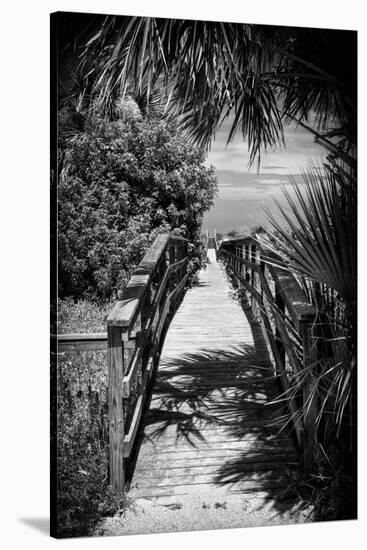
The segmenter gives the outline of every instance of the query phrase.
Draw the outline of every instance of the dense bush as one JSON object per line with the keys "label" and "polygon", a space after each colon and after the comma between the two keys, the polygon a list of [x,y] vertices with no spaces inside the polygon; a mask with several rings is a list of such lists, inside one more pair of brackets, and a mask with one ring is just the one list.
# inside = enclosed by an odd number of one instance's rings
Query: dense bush
{"label": "dense bush", "polygon": [[59,297],[69,296],[108,299],[113,295],[114,290],[124,285],[142,256],[159,232],[174,230],[194,241],[198,241],[203,214],[212,205],[216,190],[216,181],[213,170],[204,167],[204,151],[190,147],[176,132],[175,126],[163,121],[146,121],[135,111],[125,109],[119,120],[110,123],[96,117],[88,119],[83,132],[69,140],[63,159],[64,165],[58,188]]}

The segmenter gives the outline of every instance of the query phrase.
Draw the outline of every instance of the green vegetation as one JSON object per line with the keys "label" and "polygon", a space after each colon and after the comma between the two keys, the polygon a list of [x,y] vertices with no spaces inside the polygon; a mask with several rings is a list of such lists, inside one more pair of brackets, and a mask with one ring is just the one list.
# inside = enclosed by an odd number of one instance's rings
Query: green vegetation
{"label": "green vegetation", "polygon": [[108,16],[99,18],[83,53],[84,67],[89,68],[85,84],[91,96],[96,98],[104,112],[111,112],[116,90],[130,90],[132,81],[135,94],[143,97],[149,113],[149,105],[156,106],[158,94],[165,109],[180,120],[180,127],[195,144],[209,145],[222,122],[231,112],[235,115],[228,137],[230,141],[238,130],[249,143],[250,162],[259,161],[262,150],[283,144],[284,126],[295,121],[311,131],[319,142],[331,151],[338,150],[348,154],[356,152],[357,127],[356,32],[332,30],[171,19]]}
{"label": "green vegetation", "polygon": [[58,300],[57,309],[57,333],[91,333],[104,332],[106,329],[106,322],[107,316],[111,309],[113,303],[107,302],[99,304],[90,301],[81,299],[75,302],[71,297]]}
{"label": "green vegetation", "polygon": [[205,158],[202,150],[191,147],[178,134],[174,125],[161,120],[147,121],[137,112],[122,106],[119,120],[108,122],[98,117],[88,117],[85,122],[84,131],[69,140],[64,155],[64,166],[58,187],[59,293],[60,298],[70,297],[108,300],[127,283],[133,270],[158,233],[174,231],[198,245],[203,214],[212,205],[216,190],[216,180],[212,169],[205,168],[203,164]]}
{"label": "green vegetation", "polygon": [[[58,536],[63,537],[84,536],[90,534],[102,516],[113,513],[118,509],[124,507],[126,503],[112,493],[108,485],[108,415],[107,392],[107,354],[104,350],[96,352],[67,352],[59,356],[57,366],[57,517]],[[59,332],[95,332],[103,328],[103,321],[109,308],[84,301],[75,302],[70,299],[58,302]]]}
{"label": "green vegetation", "polygon": [[288,208],[280,208],[285,224],[278,222],[268,213],[274,229],[270,234],[260,238],[264,246],[271,248],[281,266],[293,272],[303,283],[310,300],[315,304],[317,313],[313,327],[313,343],[317,356],[316,362],[293,377],[291,393],[294,398],[301,391],[306,379],[312,379],[312,392],[310,398],[318,403],[318,413],[315,426],[315,435],[318,447],[318,456],[315,469],[309,481],[309,487],[318,488],[316,501],[320,504],[321,519],[325,519],[325,493],[337,502],[335,514],[337,518],[356,517],[357,425],[357,360],[356,351],[357,329],[357,206],[356,179],[352,170],[336,159],[331,159],[323,169],[311,168],[304,175],[304,192],[294,183],[295,199],[287,192]]}

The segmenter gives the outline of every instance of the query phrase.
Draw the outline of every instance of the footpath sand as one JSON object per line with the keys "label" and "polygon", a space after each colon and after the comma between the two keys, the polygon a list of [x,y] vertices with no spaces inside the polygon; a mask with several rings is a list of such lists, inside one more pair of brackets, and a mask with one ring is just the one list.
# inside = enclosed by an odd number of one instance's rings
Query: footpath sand
{"label": "footpath sand", "polygon": [[246,495],[231,495],[227,493],[216,492],[214,499],[212,492],[207,494],[193,495],[187,495],[179,497],[172,497],[165,502],[161,499],[157,502],[141,499],[134,501],[122,515],[118,514],[105,520],[97,529],[95,534],[105,536],[143,534],[203,530],[250,527],[272,525],[280,525],[313,522],[312,508],[294,500],[282,502],[267,500],[264,495],[258,494],[256,498],[252,496],[246,500]]}

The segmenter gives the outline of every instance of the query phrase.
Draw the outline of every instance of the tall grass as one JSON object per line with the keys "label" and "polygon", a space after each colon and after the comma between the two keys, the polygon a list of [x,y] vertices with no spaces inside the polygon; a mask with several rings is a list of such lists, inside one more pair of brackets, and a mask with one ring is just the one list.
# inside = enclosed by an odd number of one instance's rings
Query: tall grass
{"label": "tall grass", "polygon": [[[108,413],[107,390],[107,351],[88,351],[82,352],[75,351],[59,354],[57,362],[57,528],[59,537],[89,536],[103,515],[113,513],[123,504],[117,496],[113,494],[108,485]],[[65,300],[58,303],[58,325],[59,333],[77,332],[97,332],[106,330],[105,323],[106,315],[110,308],[110,304],[96,305],[85,300],[77,302]]]}
{"label": "tall grass", "polygon": [[76,301],[71,298],[66,298],[62,300],[58,300],[57,307],[57,325],[58,333],[94,333],[106,331],[106,322],[107,316],[111,309],[113,304],[109,302],[104,302],[100,304],[84,299]]}

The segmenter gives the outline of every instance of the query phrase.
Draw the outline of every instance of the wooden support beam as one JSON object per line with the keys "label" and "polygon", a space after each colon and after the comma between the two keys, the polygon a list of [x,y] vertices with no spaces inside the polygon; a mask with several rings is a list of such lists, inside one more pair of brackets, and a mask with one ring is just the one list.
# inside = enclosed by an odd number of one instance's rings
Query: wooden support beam
{"label": "wooden support beam", "polygon": [[120,494],[124,494],[125,488],[125,477],[123,452],[124,430],[124,419],[122,394],[123,364],[123,347],[120,327],[108,326],[108,392],[109,414],[109,420],[110,472],[110,483],[113,489]]}

